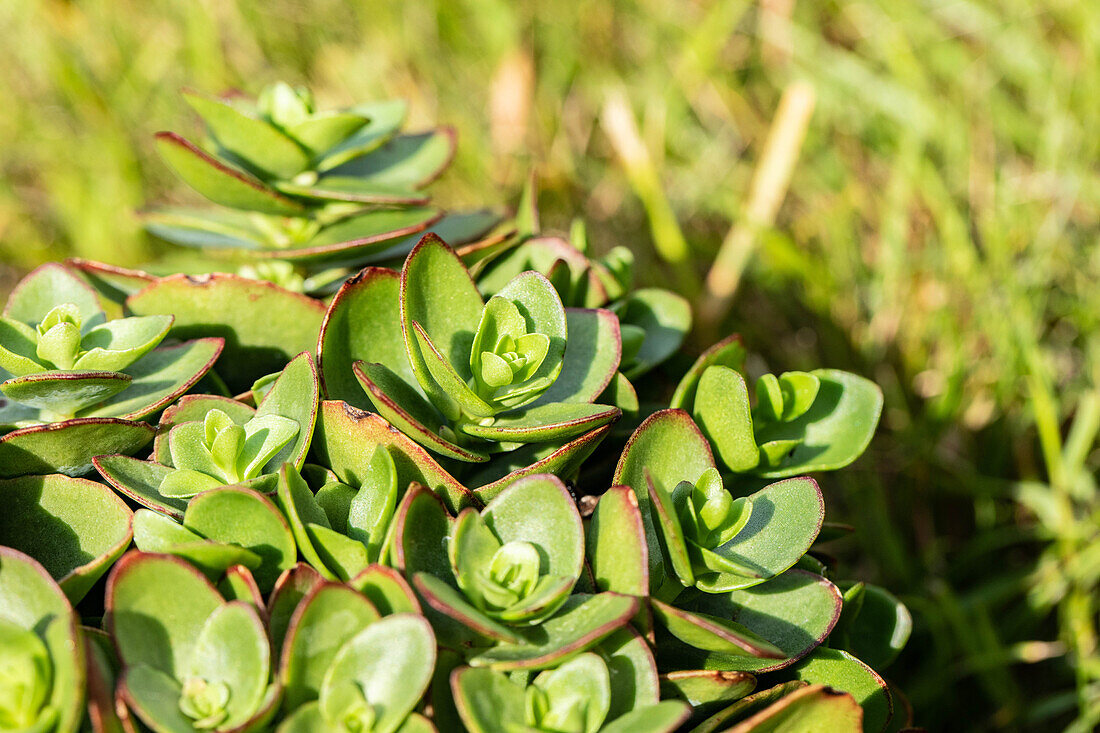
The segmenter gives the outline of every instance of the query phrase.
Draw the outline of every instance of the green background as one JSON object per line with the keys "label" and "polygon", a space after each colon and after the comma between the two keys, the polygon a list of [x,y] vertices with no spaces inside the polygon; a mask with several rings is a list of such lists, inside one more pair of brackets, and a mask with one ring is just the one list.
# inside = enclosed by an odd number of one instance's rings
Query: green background
{"label": "green background", "polygon": [[[835,543],[839,576],[872,579],[902,596],[917,617],[914,639],[887,676],[909,694],[919,723],[933,730],[1091,729],[1100,719],[1100,660],[1097,651],[1100,504],[1093,478],[1100,403],[1096,380],[1100,197],[1100,3],[1008,0],[841,2],[666,0],[567,3],[478,0],[395,2],[172,0],[7,0],[0,5],[0,293],[39,262],[74,255],[133,265],[165,257],[167,248],[143,237],[133,212],[152,203],[195,200],[154,155],[151,136],[158,130],[198,131],[177,89],[255,91],[277,78],[313,86],[322,107],[397,95],[411,101],[411,128],[450,123],[460,132],[457,162],[432,191],[447,205],[502,204],[514,200],[529,170],[538,170],[545,227],[561,229],[583,215],[597,251],[622,243],[636,250],[641,282],[666,284],[668,269],[656,255],[686,244],[688,280],[702,278],[731,225],[740,225],[781,94],[793,81],[808,82],[816,105],[777,220],[750,229],[754,252],[723,331],[739,330],[762,362],[775,370],[824,366],[847,369],[875,378],[887,392],[883,426],[868,454],[849,470],[822,478],[830,518],[859,527],[851,538]],[[623,132],[606,108],[625,98],[647,157],[643,164],[623,165]]]}

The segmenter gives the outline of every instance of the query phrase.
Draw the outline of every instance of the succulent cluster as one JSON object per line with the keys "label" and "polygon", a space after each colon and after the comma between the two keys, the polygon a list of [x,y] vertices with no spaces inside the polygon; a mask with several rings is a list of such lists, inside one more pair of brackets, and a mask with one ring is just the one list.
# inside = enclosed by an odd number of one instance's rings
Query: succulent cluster
{"label": "succulent cluster", "polygon": [[[542,234],[529,202],[497,240],[455,250],[438,234],[425,234],[396,270],[369,265],[345,280],[328,301],[238,274],[159,277],[85,262],[34,271],[14,292],[0,321],[4,431],[0,446],[0,658],[0,730],[218,732],[625,731],[902,730],[909,722],[902,697],[871,668],[888,666],[909,637],[908,613],[885,589],[833,580],[820,546],[847,530],[825,522],[823,493],[806,472],[841,468],[863,453],[878,421],[882,396],[871,382],[831,369],[760,376],[750,395],[741,343],[733,337],[706,351],[675,386],[667,368],[692,323],[688,303],[668,290],[632,288],[629,251],[592,258],[579,224],[567,239]],[[230,166],[268,199],[294,201],[316,217],[335,197],[399,191],[397,183],[351,176],[388,148],[372,143],[373,107],[318,114],[302,94],[277,85],[253,107],[192,97],[217,144],[205,157],[172,137],[170,158],[192,184]],[[213,187],[206,195],[233,206],[243,201]],[[266,217],[304,214],[258,209]]]}

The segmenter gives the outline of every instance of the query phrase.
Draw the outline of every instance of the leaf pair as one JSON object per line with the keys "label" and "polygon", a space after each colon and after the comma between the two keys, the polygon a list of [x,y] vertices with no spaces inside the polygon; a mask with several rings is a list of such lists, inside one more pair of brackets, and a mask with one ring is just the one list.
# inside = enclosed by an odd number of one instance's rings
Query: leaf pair
{"label": "leaf pair", "polygon": [[864,452],[878,424],[883,399],[881,391],[873,382],[843,371],[825,369],[760,376],[756,384],[755,406],[751,401],[746,380],[742,373],[745,351],[736,337],[730,337],[704,352],[681,381],[671,401],[671,407],[690,410],[725,466],[734,473],[751,473],[768,478],[782,478],[819,470],[834,470],[848,465]]}

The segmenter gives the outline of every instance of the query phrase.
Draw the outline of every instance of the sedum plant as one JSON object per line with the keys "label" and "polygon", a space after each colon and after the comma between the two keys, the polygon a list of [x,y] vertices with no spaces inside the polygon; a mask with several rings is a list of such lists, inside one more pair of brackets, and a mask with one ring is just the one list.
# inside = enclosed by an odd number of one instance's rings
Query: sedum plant
{"label": "sedum plant", "polygon": [[170,315],[108,319],[94,290],[67,268],[50,263],[27,275],[13,290],[0,317],[0,431],[0,477],[59,472],[74,476],[89,472],[93,456],[107,452],[135,453],[152,439],[154,431],[140,419],[158,411],[197,382],[208,371],[221,352],[223,339],[214,337],[161,346],[173,321]]}
{"label": "sedum plant", "polygon": [[0,730],[72,733],[79,728],[82,719],[85,688],[85,660],[82,634],[70,602],[43,567],[28,556],[8,547],[0,547],[0,659],[4,660],[0,673]]}
{"label": "sedum plant", "polygon": [[207,141],[201,146],[171,131],[157,134],[157,147],[162,157],[185,183],[221,208],[211,210],[174,207],[157,208],[144,215],[146,229],[157,237],[216,256],[248,263],[241,272],[299,290],[314,290],[339,281],[341,268],[394,259],[407,253],[414,242],[408,238],[430,226],[459,241],[473,240],[493,226],[497,217],[485,211],[445,216],[421,190],[444,171],[454,155],[456,132],[446,127],[415,134],[401,133],[408,107],[401,99],[367,103],[336,110],[318,109],[310,92],[279,81],[265,88],[254,101],[238,94],[216,98],[185,90],[183,97],[204,123]]}
{"label": "sedum plant", "polygon": [[169,134],[159,140],[166,159],[199,191],[225,207],[215,213],[164,209],[147,217],[150,228],[168,239],[233,256],[245,271],[162,277],[88,261],[42,267],[18,285],[0,319],[0,501],[0,730],[46,731],[446,733],[465,731],[900,731],[911,724],[902,695],[879,675],[903,649],[912,623],[904,606],[886,590],[839,576],[826,547],[845,527],[826,522],[825,495],[810,473],[846,467],[866,449],[882,409],[879,389],[859,376],[826,369],[749,376],[745,349],[735,335],[706,350],[684,374],[673,373],[692,317],[687,300],[662,288],[633,288],[632,254],[619,247],[599,257],[577,223],[566,238],[541,231],[530,186],[514,219],[481,239],[492,216],[438,215],[419,191],[451,155],[449,134],[402,135],[396,103],[319,112],[305,93],[276,84],[254,102],[187,95],[209,129],[204,149]]}
{"label": "sedum plant", "polygon": [[[558,446],[615,420],[621,412],[615,406],[594,404],[617,369],[621,344],[615,320],[600,310],[566,310],[549,280],[532,271],[517,276],[485,302],[461,260],[441,239],[428,235],[408,256],[399,279],[387,270],[368,269],[346,283],[334,299],[321,330],[319,356],[326,395],[374,410],[419,443],[439,456],[471,463],[488,462],[491,454],[512,451],[524,445],[546,443]],[[368,337],[353,326],[368,321],[388,325]],[[577,336],[571,349],[569,331]],[[592,353],[611,357],[593,360]]]}

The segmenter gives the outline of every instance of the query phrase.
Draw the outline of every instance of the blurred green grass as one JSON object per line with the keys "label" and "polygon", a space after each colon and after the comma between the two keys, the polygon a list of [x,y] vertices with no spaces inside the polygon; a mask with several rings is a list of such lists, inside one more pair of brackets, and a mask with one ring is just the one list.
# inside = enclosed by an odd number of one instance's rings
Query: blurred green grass
{"label": "blurred green grass", "polygon": [[[919,722],[935,731],[1091,728],[1100,721],[1100,662],[1096,643],[1099,504],[1095,490],[1100,234],[1100,6],[1094,3],[975,0],[852,2],[622,0],[576,4],[463,0],[386,3],[191,0],[7,0],[0,10],[0,94],[7,104],[0,125],[0,287],[39,262],[73,255],[132,265],[163,256],[165,248],[143,237],[132,212],[148,203],[189,197],[152,152],[153,131],[197,129],[176,92],[181,87],[255,90],[276,78],[311,85],[324,105],[397,95],[412,102],[412,127],[453,123],[461,136],[456,164],[434,190],[452,206],[492,203],[513,197],[532,166],[540,173],[544,222],[563,229],[574,215],[586,217],[596,247],[626,244],[638,251],[642,281],[668,281],[659,253],[687,252],[680,277],[699,283],[732,224],[752,225],[753,256],[724,328],[739,331],[774,369],[827,365],[865,373],[882,383],[888,398],[882,433],[855,469],[824,479],[831,519],[850,521],[860,530],[836,548],[844,575],[867,577],[901,594],[918,618],[915,640],[888,675],[910,694]],[[747,222],[746,202],[780,96],[795,79],[810,83],[816,104],[787,193],[775,222]],[[649,173],[622,164],[622,142],[604,107],[618,97],[635,123]]]}

